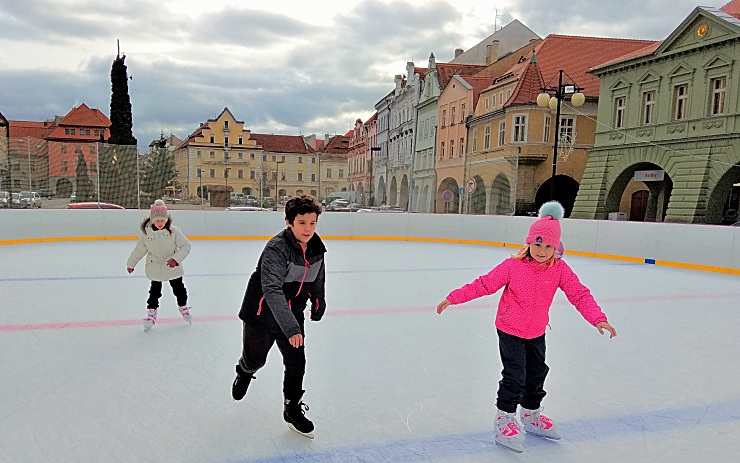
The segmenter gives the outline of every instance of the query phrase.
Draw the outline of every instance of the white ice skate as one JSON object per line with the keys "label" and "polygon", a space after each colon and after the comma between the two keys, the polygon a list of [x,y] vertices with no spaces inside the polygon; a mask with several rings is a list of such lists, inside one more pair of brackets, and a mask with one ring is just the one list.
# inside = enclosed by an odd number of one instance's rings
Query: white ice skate
{"label": "white ice skate", "polygon": [[554,422],[548,417],[541,413],[542,408],[534,410],[523,408],[520,411],[520,416],[525,432],[549,439],[557,440],[561,438],[557,431],[557,428]]}
{"label": "white ice skate", "polygon": [[524,437],[518,422],[517,422],[515,413],[509,413],[499,410],[498,411],[496,417],[494,426],[495,430],[495,442],[500,445],[508,449],[518,453],[523,452],[523,447],[521,442]]}
{"label": "white ice skate", "polygon": [[144,331],[147,332],[155,325],[157,317],[157,308],[148,308],[147,311],[147,317],[143,319]]}
{"label": "white ice skate", "polygon": [[192,325],[192,317],[190,313],[190,307],[184,306],[186,307],[181,307],[180,306],[179,311],[183,318],[188,324]]}

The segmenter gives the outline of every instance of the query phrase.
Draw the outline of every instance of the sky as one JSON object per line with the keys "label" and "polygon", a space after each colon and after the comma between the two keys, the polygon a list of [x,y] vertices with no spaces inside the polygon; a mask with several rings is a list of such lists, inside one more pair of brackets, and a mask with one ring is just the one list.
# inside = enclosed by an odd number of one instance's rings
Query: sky
{"label": "sky", "polygon": [[452,60],[456,48],[469,49],[515,18],[540,36],[555,34],[664,40],[698,5],[690,0],[517,0],[495,1],[465,0],[283,0],[258,1],[130,0],[115,2],[88,0],[0,0],[0,111],[7,119],[41,121],[65,114],[81,103],[110,114],[110,69],[117,52],[117,39],[128,68],[134,135],[144,148],[161,133],[185,138],[208,119],[216,117],[226,107],[254,133],[336,135],[348,132],[357,118],[365,120],[374,113],[374,105],[394,87],[393,76],[404,73],[407,60],[425,68],[432,51],[438,63]]}

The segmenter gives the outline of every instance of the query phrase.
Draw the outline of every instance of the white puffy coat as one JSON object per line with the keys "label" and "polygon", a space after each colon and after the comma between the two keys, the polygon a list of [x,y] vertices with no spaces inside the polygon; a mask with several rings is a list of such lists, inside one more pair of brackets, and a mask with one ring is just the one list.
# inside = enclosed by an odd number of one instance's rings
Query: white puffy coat
{"label": "white puffy coat", "polygon": [[[184,276],[183,261],[188,255],[191,249],[191,245],[189,241],[178,227],[170,225],[171,232],[165,229],[154,230],[149,223],[139,237],[136,246],[127,261],[127,267],[134,268],[141,259],[146,256],[145,274],[150,280],[159,281],[167,281]],[[180,265],[173,268],[168,267],[166,263],[171,257]]]}

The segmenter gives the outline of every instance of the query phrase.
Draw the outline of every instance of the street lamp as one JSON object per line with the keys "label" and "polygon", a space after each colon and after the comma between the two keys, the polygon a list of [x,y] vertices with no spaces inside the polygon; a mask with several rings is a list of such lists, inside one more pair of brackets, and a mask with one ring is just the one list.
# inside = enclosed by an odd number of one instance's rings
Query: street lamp
{"label": "street lamp", "polygon": [[276,179],[275,180],[276,184],[275,193],[275,200],[274,211],[278,211],[278,198],[279,200],[278,191],[278,187],[279,169],[279,165],[283,163],[285,163],[285,161],[277,161],[276,159],[276,168],[275,175]]}
{"label": "street lamp", "polygon": [[557,155],[560,125],[561,103],[569,94],[572,107],[579,107],[583,105],[585,101],[585,95],[580,91],[584,89],[579,87],[574,83],[564,83],[563,78],[564,74],[572,82],[574,81],[562,69],[558,71],[558,82],[557,87],[549,86],[550,82],[540,90],[542,91],[537,98],[537,105],[541,107],[548,107],[552,110],[556,111],[555,132],[553,151],[550,200],[555,200],[555,180],[557,164]]}

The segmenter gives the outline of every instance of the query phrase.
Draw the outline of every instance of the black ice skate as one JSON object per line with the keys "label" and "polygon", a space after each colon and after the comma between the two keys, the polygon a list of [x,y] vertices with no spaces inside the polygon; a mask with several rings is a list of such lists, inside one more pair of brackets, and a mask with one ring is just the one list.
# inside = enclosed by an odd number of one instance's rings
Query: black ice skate
{"label": "black ice skate", "polygon": [[284,406],[284,419],[288,424],[289,428],[309,438],[314,439],[314,424],[305,417],[305,413],[309,408],[306,404],[301,401],[302,394],[297,398],[292,400],[288,399],[285,399]]}
{"label": "black ice skate", "polygon": [[252,379],[256,378],[251,374],[245,373],[237,364],[236,369],[237,375],[233,383],[232,388],[232,396],[234,400],[241,400],[245,395]]}

